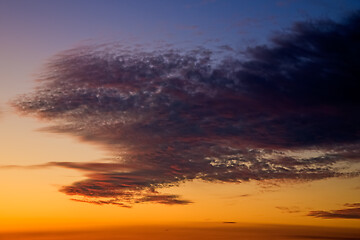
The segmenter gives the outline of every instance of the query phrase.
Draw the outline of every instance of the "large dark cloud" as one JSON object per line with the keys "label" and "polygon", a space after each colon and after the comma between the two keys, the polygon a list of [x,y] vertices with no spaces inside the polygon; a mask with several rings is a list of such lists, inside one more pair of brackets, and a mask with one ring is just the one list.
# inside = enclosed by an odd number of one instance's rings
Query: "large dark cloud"
{"label": "large dark cloud", "polygon": [[168,204],[186,204],[191,202],[179,199],[176,195],[160,194],[158,190],[187,180],[200,179],[212,182],[239,182],[251,180],[311,180],[342,176],[357,176],[360,172],[348,166],[359,161],[360,107],[360,46],[360,14],[356,13],[342,22],[318,21],[296,23],[291,30],[275,35],[267,45],[248,48],[242,55],[219,59],[218,51],[201,48],[190,51],[167,49],[151,51],[138,51],[116,46],[93,46],[74,49],[59,54],[50,61],[37,89],[32,93],[20,97],[12,103],[19,112],[47,120],[54,125],[43,130],[73,135],[83,141],[99,144],[115,155],[113,160],[94,163],[64,162],[51,163],[47,165],[83,170],[88,179],[61,188],[61,192],[74,196],[79,201],[126,206],[139,202],[152,202]]}
{"label": "large dark cloud", "polygon": [[326,211],[312,211],[308,213],[308,216],[311,216],[319,218],[332,219],[336,218],[349,219],[360,219],[360,203],[356,203],[352,204],[345,204],[344,206],[348,208]]}

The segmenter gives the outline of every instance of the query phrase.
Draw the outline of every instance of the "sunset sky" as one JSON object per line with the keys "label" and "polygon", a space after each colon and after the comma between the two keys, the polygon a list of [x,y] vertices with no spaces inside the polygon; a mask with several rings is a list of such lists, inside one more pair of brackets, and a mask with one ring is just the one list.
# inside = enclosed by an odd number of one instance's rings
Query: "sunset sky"
{"label": "sunset sky", "polygon": [[[249,237],[259,229],[269,235],[283,233],[298,239],[324,238],[321,234],[325,231],[333,239],[360,239],[360,60],[360,0],[265,0],[239,1],[235,0],[149,1],[76,0],[72,1],[0,0],[0,186],[2,190],[0,201],[0,239],[93,239],[100,239],[90,232],[97,228],[110,239],[163,239],[188,239],[180,237],[205,238],[204,228],[215,239],[236,239]],[[41,235],[30,235],[35,231]]]}

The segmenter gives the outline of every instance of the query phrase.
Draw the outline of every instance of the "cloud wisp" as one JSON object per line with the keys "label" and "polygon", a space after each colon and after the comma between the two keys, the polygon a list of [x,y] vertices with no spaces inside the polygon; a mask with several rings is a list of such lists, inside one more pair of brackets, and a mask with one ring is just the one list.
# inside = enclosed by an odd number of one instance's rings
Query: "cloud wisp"
{"label": "cloud wisp", "polygon": [[317,218],[332,219],[339,219],[337,218],[344,219],[360,219],[360,203],[355,203],[353,204],[347,204],[343,205],[347,208],[342,209],[326,211],[312,211],[308,213],[308,216],[312,216]]}
{"label": "cloud wisp", "polygon": [[114,155],[112,162],[55,162],[48,165],[81,170],[85,172],[87,179],[61,188],[61,192],[73,196],[75,200],[100,204],[113,204],[127,207],[135,203],[148,202],[167,204],[189,204],[189,200],[182,200],[179,196],[159,193],[158,189],[176,185],[184,181],[196,179],[212,182],[234,183],[252,180],[287,180],[304,181],[345,176],[359,176],[359,171],[346,166],[359,162],[360,106],[360,63],[359,59],[360,15],[357,13],[340,23],[326,21],[300,22],[295,24],[290,31],[273,36],[268,46],[248,47],[243,56],[219,59],[213,50],[201,48],[187,51],[166,48],[152,51],[139,51],[117,46],[97,46],[81,47],[60,53],[49,62],[37,89],[32,93],[18,97],[12,104],[19,113],[50,121],[53,125],[42,130],[72,135],[83,141],[101,145]]}

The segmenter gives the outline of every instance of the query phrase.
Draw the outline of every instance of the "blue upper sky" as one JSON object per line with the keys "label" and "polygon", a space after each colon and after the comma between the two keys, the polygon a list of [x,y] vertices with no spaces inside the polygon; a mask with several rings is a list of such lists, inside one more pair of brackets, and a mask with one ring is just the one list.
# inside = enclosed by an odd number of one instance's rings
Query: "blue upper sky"
{"label": "blue upper sky", "polygon": [[128,1],[97,0],[75,1],[45,1],[41,0],[27,1],[12,1],[0,0],[0,27],[2,48],[4,47],[3,43],[10,45],[23,39],[23,44],[36,47],[57,46],[61,48],[67,48],[84,40],[92,39],[97,41],[122,40],[146,42],[157,40],[163,40],[168,42],[197,41],[214,40],[218,39],[225,43],[240,44],[245,40],[258,42],[266,38],[273,30],[281,30],[290,26],[292,22],[298,20],[320,18],[338,18],[350,11],[360,8],[360,1],[329,0],[305,0],[301,1],[291,0],[257,0],[247,1],[215,0],[171,1],[160,0],[148,1],[144,0]]}
{"label": "blue upper sky", "polygon": [[349,12],[360,8],[360,1],[354,0],[272,0],[188,0],[178,1],[156,0],[124,0],[120,1],[80,0],[49,1],[45,0],[0,0],[0,89],[6,89],[1,95],[1,102],[19,92],[23,92],[31,86],[33,76],[48,58],[60,51],[86,43],[119,41],[127,44],[144,43],[158,44],[169,43],[174,43],[179,46],[186,44],[201,45],[207,47],[228,44],[238,48],[243,48],[251,44],[263,43],[275,31],[281,31],[291,26],[294,21],[307,19],[330,18],[337,19],[342,17]]}

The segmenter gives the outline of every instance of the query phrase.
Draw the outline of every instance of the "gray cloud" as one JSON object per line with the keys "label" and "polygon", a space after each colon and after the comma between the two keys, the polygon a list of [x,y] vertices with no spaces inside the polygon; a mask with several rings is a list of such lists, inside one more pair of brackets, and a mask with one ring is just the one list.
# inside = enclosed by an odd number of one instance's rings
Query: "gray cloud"
{"label": "gray cloud", "polygon": [[360,203],[355,203],[351,204],[345,204],[344,206],[348,208],[326,211],[312,211],[308,213],[308,216],[312,216],[317,218],[334,219],[332,218],[353,219],[360,219]]}
{"label": "gray cloud", "polygon": [[297,207],[287,207],[277,206],[276,208],[282,211],[282,212],[289,213],[298,213],[302,211]]}

